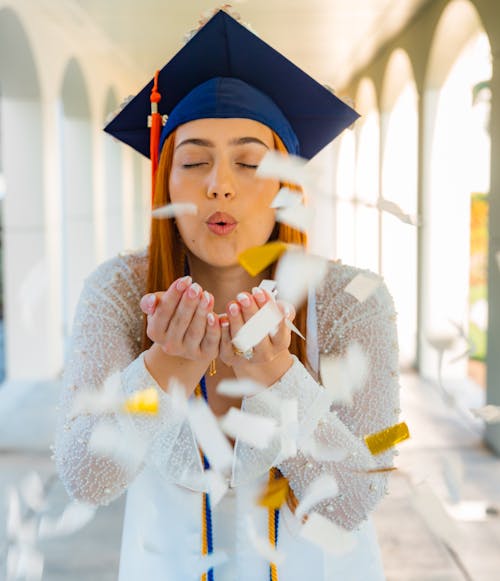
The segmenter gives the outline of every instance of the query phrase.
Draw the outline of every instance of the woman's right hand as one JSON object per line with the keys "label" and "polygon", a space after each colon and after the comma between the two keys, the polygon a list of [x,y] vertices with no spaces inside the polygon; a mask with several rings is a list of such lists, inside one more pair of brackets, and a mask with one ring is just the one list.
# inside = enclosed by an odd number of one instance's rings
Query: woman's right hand
{"label": "woman's right hand", "polygon": [[201,288],[197,283],[193,283],[189,275],[173,282],[167,291],[148,294],[142,297],[140,304],[141,310],[148,316],[147,329],[147,336],[167,355],[200,362],[206,361],[207,365],[218,356],[221,331],[217,315],[213,312],[214,296]]}

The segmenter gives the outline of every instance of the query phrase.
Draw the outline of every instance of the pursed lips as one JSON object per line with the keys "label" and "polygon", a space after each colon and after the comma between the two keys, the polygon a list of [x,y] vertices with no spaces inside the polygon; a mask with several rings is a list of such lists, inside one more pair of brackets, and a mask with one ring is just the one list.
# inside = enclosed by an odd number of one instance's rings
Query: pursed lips
{"label": "pursed lips", "polygon": [[222,212],[216,212],[207,219],[207,225],[210,231],[218,235],[225,235],[231,233],[236,227],[238,223],[236,219],[229,214]]}

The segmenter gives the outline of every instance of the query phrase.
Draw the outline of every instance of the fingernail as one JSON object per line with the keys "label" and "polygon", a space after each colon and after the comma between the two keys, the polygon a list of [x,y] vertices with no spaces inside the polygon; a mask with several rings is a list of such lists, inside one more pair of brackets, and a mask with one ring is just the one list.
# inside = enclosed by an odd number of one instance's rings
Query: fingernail
{"label": "fingernail", "polygon": [[266,299],[265,293],[259,288],[255,286],[252,290],[252,293],[256,299],[259,304],[264,303]]}
{"label": "fingernail", "polygon": [[242,306],[245,307],[249,307],[251,304],[250,299],[246,293],[242,292],[237,295],[237,299]]}
{"label": "fingernail", "polygon": [[152,308],[155,304],[156,300],[156,296],[154,294],[150,294],[146,296],[145,300],[145,304],[148,309]]}
{"label": "fingernail", "polygon": [[201,299],[200,304],[203,308],[207,308],[210,302],[211,298],[209,293],[207,292],[209,291],[204,291]]}
{"label": "fingernail", "polygon": [[190,276],[189,275],[179,279],[179,280],[176,284],[176,289],[180,291],[183,291],[191,284],[192,280]]}
{"label": "fingernail", "polygon": [[198,297],[201,291],[201,286],[197,283],[193,283],[190,287],[188,291],[188,295],[190,298],[194,298]]}
{"label": "fingernail", "polygon": [[210,312],[210,313],[207,314],[207,321],[209,326],[214,326],[216,321],[214,314]]}
{"label": "fingernail", "polygon": [[221,327],[227,327],[229,326],[229,322],[228,318],[226,314],[223,314],[219,315],[219,322],[220,320]]}
{"label": "fingernail", "polygon": [[239,314],[240,310],[238,304],[234,302],[231,302],[229,306],[229,311],[232,316],[236,316]]}

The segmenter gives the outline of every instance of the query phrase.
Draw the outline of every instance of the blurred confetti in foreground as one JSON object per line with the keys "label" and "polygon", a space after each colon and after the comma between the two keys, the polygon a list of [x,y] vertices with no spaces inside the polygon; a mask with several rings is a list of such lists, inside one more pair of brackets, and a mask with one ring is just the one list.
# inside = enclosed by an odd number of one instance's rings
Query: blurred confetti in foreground
{"label": "blurred confetti in foreground", "polygon": [[364,438],[367,446],[372,454],[375,455],[379,454],[391,448],[397,444],[409,438],[410,436],[409,430],[407,425],[404,421],[395,425],[370,435],[366,435]]}

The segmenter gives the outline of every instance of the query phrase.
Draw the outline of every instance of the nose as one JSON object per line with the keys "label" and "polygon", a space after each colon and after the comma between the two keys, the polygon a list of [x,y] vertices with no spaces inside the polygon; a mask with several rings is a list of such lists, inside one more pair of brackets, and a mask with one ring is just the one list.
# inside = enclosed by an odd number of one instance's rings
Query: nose
{"label": "nose", "polygon": [[207,187],[207,197],[211,199],[231,199],[235,197],[236,193],[233,177],[230,168],[226,162],[222,161],[215,165],[212,171],[209,175],[209,181]]}

